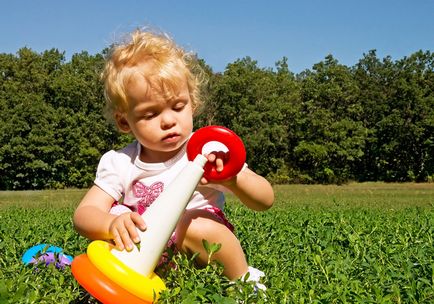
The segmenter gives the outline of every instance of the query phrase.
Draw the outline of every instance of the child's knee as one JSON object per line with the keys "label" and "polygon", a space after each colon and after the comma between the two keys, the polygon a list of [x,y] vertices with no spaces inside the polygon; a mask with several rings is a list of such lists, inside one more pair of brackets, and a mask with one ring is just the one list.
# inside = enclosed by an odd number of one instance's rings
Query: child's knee
{"label": "child's knee", "polygon": [[186,232],[187,237],[194,239],[200,239],[206,238],[216,230],[221,224],[207,212],[203,212],[195,213],[187,215],[186,221],[187,219]]}
{"label": "child's knee", "polygon": [[192,210],[186,212],[181,219],[177,227],[176,233],[177,237],[177,245],[180,249],[184,249],[185,245],[198,244],[200,245],[204,239],[210,242],[215,242],[226,233],[232,233],[227,227],[216,219],[214,215],[204,210]]}

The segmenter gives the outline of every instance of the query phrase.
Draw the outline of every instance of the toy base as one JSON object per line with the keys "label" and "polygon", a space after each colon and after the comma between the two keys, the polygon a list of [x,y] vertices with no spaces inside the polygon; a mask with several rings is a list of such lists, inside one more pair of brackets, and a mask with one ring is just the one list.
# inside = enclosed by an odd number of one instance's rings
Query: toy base
{"label": "toy base", "polygon": [[75,278],[83,288],[87,290],[93,297],[105,304],[117,304],[121,303],[140,304],[147,304],[153,303],[144,300],[130,293],[111,281],[92,264],[86,254],[82,254],[74,258],[71,266],[71,270]]}
{"label": "toy base", "polygon": [[111,253],[115,246],[107,242],[99,240],[95,240],[88,245],[87,252],[87,256],[91,263],[112,282],[132,294],[146,301],[153,301],[156,297],[157,299],[160,292],[165,289],[165,284],[156,274],[151,271],[144,275],[127,266],[124,262],[120,260]]}

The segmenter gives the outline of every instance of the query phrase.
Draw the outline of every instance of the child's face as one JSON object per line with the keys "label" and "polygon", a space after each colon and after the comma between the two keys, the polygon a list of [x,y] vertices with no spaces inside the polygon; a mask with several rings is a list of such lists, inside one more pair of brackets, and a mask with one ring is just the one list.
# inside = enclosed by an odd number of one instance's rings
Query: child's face
{"label": "child's face", "polygon": [[142,152],[140,157],[143,161],[150,162],[163,162],[173,157],[180,150],[191,134],[193,127],[193,116],[192,105],[186,79],[179,84],[178,88],[174,91],[170,98],[165,97],[160,86],[151,87],[141,74],[136,74],[131,79],[126,89],[129,105],[127,112],[117,114],[116,118],[119,128],[125,132],[132,132],[135,137],[142,146]]}

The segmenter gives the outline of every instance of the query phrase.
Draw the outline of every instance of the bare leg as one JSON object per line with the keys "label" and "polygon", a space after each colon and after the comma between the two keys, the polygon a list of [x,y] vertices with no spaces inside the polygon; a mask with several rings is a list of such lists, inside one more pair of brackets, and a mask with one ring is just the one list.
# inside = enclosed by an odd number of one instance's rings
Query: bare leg
{"label": "bare leg", "polygon": [[220,250],[212,256],[212,259],[218,261],[224,265],[224,275],[231,280],[238,279],[248,271],[248,265],[244,253],[238,240],[234,234],[223,224],[218,221],[214,215],[205,210],[190,210],[185,212],[176,229],[176,233],[177,237],[176,244],[179,250],[188,253],[193,253],[198,252],[197,262],[202,265],[206,264],[208,259],[208,255],[202,243],[202,239],[206,239],[210,244],[215,243],[219,243],[222,245]]}

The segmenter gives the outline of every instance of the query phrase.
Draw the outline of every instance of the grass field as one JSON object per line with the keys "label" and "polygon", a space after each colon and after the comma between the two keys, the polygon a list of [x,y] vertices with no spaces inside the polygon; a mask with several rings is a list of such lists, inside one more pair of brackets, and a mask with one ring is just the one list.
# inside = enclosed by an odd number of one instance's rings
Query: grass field
{"label": "grass field", "polygon": [[[203,269],[193,268],[193,262],[184,256],[176,255],[173,262],[179,266],[165,274],[164,280],[169,288],[162,296],[161,303],[235,303],[239,300],[250,303],[434,303],[434,184],[402,184],[364,183],[339,186],[309,186],[299,185],[275,186],[276,196],[275,206],[267,212],[256,213],[246,209],[232,198],[228,197],[227,216],[236,227],[236,232],[244,248],[250,264],[266,272],[265,284],[268,288],[266,294],[252,295],[252,287],[240,281],[235,287],[220,276],[221,268],[216,265],[210,265]],[[33,245],[47,243],[64,248],[66,253],[75,256],[84,253],[89,242],[73,230],[71,216],[75,206],[84,194],[82,190],[0,192],[0,303],[96,303],[74,280],[68,267],[64,271],[51,267],[32,267],[23,265],[21,261],[22,254]]]}

